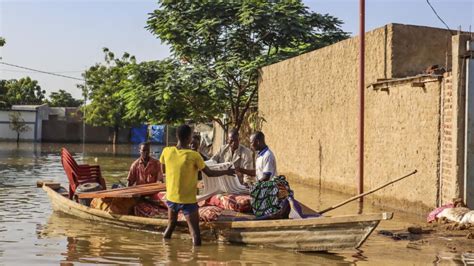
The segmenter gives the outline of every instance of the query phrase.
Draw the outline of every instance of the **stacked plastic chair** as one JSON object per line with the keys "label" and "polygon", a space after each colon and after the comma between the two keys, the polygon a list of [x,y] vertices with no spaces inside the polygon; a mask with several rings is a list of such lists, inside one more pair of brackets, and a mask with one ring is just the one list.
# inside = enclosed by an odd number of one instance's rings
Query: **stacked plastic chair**
{"label": "stacked plastic chair", "polygon": [[73,199],[77,187],[82,184],[87,183],[93,182],[98,183],[102,186],[102,189],[106,189],[106,185],[105,180],[101,175],[100,166],[96,165],[81,164],[81,165],[77,163],[71,154],[66,148],[61,148],[61,161],[69,181],[69,198]]}

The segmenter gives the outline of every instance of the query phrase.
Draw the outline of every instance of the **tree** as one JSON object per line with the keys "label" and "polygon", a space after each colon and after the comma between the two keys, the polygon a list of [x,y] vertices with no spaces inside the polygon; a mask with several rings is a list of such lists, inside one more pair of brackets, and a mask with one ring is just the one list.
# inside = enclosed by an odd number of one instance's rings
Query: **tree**
{"label": "tree", "polygon": [[5,99],[6,102],[9,106],[17,104],[20,105],[33,105],[42,104],[44,100],[45,96],[45,91],[41,89],[36,80],[33,80],[29,77],[28,77],[17,80],[14,79],[6,81],[5,88],[6,88]]}
{"label": "tree", "polygon": [[73,98],[72,95],[64,90],[59,90],[59,92],[52,92],[49,97],[50,98],[47,102],[49,106],[54,107],[77,107],[81,105],[83,101]]}
{"label": "tree", "polygon": [[5,39],[2,37],[0,37],[0,47],[3,47],[6,43]]}
{"label": "tree", "polygon": [[114,130],[113,142],[115,145],[119,129],[135,124],[125,117],[126,113],[126,109],[123,90],[128,81],[128,66],[135,63],[135,58],[126,53],[119,60],[108,48],[103,48],[105,59],[105,63],[95,65],[89,68],[83,75],[86,80],[86,86],[78,85],[83,91],[84,95],[92,101],[85,106],[85,122],[95,126],[103,126],[112,127]]}
{"label": "tree", "polygon": [[8,102],[8,100],[6,94],[8,90],[7,87],[7,80],[0,80],[0,109],[8,109],[10,106]]}
{"label": "tree", "polygon": [[27,125],[19,112],[13,112],[9,114],[10,124],[9,126],[11,130],[15,131],[17,133],[17,137],[16,142],[19,143],[20,135],[22,133],[26,132],[30,130],[30,127]]}
{"label": "tree", "polygon": [[[147,28],[160,39],[171,46],[175,68],[171,79],[176,86],[151,86],[158,98],[166,98],[165,95],[178,95],[179,105],[186,106],[186,111],[190,118],[201,120],[206,117],[211,118],[225,128],[231,125],[240,128],[250,107],[256,104],[258,72],[261,67],[346,39],[348,35],[340,29],[341,21],[327,14],[323,15],[311,11],[300,1],[198,1],[160,0],[161,7],[150,14],[147,23]],[[155,106],[147,106],[149,113],[159,109],[156,105],[169,104],[165,101],[161,102],[157,101]],[[223,114],[229,114],[229,122],[223,122],[221,118]],[[176,101],[169,103],[175,105]]]}

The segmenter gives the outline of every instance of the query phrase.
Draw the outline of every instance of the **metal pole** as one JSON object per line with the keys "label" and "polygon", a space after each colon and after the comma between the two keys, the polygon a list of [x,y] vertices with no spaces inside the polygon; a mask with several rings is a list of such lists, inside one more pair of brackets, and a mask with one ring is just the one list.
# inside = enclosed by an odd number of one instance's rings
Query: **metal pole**
{"label": "metal pole", "polygon": [[[359,171],[358,190],[358,194],[363,194],[364,178],[364,129],[365,95],[365,0],[360,0],[360,35],[360,42],[359,75],[360,102],[360,114],[359,137]],[[360,197],[359,201],[362,202],[364,198]]]}
{"label": "metal pole", "polygon": [[82,147],[83,151],[82,152],[84,157],[85,153],[85,148],[86,128],[85,119],[86,121],[86,116],[87,94],[88,94],[87,87],[87,83],[85,79],[84,81],[84,91],[83,89],[84,100],[83,107],[84,105],[83,112],[83,122],[82,139],[83,137],[82,145],[83,143]]}

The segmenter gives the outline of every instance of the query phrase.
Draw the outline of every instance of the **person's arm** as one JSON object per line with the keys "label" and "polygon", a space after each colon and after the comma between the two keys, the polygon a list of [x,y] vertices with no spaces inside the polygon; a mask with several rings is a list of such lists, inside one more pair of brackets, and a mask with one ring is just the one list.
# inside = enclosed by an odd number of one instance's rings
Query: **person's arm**
{"label": "person's arm", "polygon": [[161,164],[162,175],[163,174],[167,173],[166,172],[165,164]]}
{"label": "person's arm", "polygon": [[232,175],[236,172],[234,170],[230,168],[226,170],[212,170],[207,166],[205,166],[202,170],[207,176],[211,177],[215,177],[225,175]]}
{"label": "person's arm", "polygon": [[256,170],[254,169],[246,169],[238,167],[238,168],[235,169],[235,171],[246,175],[252,176],[256,176]]}
{"label": "person's arm", "polygon": [[262,178],[259,179],[259,181],[268,181],[274,175],[275,175],[276,164],[275,159],[273,156],[269,156],[269,157],[264,158],[263,165],[263,171]]}
{"label": "person's arm", "polygon": [[129,171],[127,179],[128,181],[127,186],[133,186],[136,181],[136,172],[135,161],[131,166]]}
{"label": "person's arm", "polygon": [[157,182],[159,182],[163,183],[164,178],[163,177],[163,169],[162,165],[159,161],[155,162],[157,163],[157,172],[158,170],[157,177]]}

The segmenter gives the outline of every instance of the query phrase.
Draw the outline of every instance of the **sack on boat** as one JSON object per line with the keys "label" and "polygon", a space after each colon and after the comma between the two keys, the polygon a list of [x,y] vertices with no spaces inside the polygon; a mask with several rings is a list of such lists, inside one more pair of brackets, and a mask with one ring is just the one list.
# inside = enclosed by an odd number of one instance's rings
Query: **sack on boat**
{"label": "sack on boat", "polygon": [[458,207],[454,208],[447,208],[440,212],[437,216],[438,220],[440,218],[446,218],[447,220],[455,222],[460,223],[464,215],[470,211],[468,208],[462,207]]}
{"label": "sack on boat", "polygon": [[199,216],[201,221],[208,222],[217,220],[217,219],[220,215],[222,213],[223,209],[216,206],[205,206],[199,208]]}
{"label": "sack on boat", "polygon": [[274,176],[271,180],[267,181],[259,182],[251,189],[251,204],[253,213],[258,217],[267,216],[279,212],[284,206],[288,206],[287,197],[293,197],[293,191],[290,189],[289,184],[284,176]]}
{"label": "sack on boat", "polygon": [[131,198],[112,198],[114,199],[106,198],[94,198],[91,203],[90,206],[92,208],[98,209],[111,213],[115,214],[126,215],[133,214],[133,209],[137,202],[135,199]]}
{"label": "sack on boat", "polygon": [[167,219],[168,217],[168,213],[167,209],[162,207],[158,205],[147,202],[140,202],[134,206],[134,212],[135,216],[145,217],[158,218]]}
{"label": "sack on boat", "polygon": [[225,195],[220,194],[213,196],[207,200],[205,205],[214,206],[220,207],[225,210],[232,210],[238,212],[248,212],[252,210],[251,203],[251,197],[248,195],[237,195],[233,194]]}

